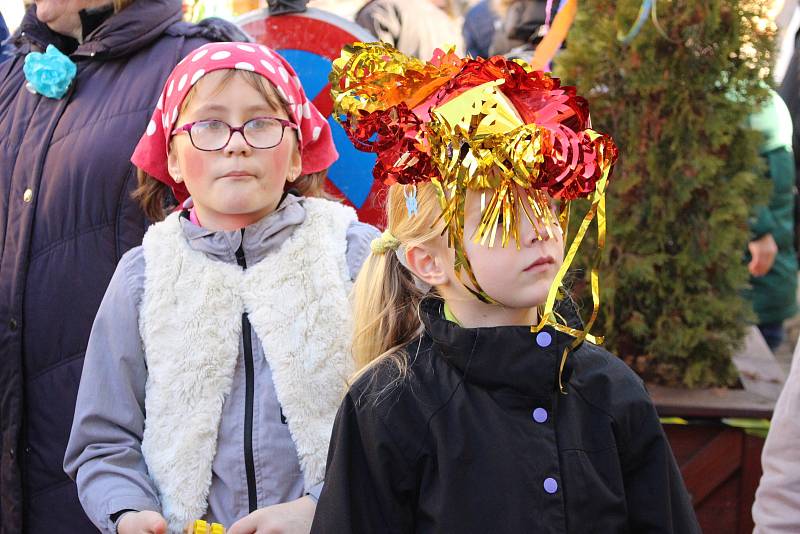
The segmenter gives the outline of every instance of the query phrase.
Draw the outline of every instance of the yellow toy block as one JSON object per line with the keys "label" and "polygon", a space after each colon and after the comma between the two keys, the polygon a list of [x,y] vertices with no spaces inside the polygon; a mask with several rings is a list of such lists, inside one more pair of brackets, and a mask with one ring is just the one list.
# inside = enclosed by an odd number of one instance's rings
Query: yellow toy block
{"label": "yellow toy block", "polygon": [[221,524],[215,523],[210,524],[203,520],[196,520],[193,524],[192,529],[188,534],[225,534],[225,528]]}

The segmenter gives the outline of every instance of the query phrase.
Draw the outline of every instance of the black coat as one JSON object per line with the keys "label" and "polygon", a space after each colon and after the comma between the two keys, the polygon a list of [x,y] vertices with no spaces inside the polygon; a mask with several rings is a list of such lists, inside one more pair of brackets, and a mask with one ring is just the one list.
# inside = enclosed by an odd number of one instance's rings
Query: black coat
{"label": "black coat", "polygon": [[561,351],[573,338],[548,328],[539,338],[526,327],[464,329],[442,318],[440,302],[430,299],[422,304],[425,333],[406,348],[409,364],[407,376],[393,385],[398,375],[394,365],[379,365],[355,382],[342,404],[334,428],[325,483],[312,529],[312,534],[377,533],[656,533],[694,534],[700,532],[689,498],[655,410],[642,382],[622,361],[602,349],[586,342],[569,357],[564,373],[567,394],[558,392],[558,374]]}
{"label": "black coat", "polygon": [[[120,256],[141,242],[147,221],[130,195],[136,184],[135,170],[129,160],[138,139],[143,134],[166,77],[184,54],[210,41],[244,36],[229,24],[198,26],[181,22],[181,0],[139,0],[104,21],[76,48],[37,19],[32,6],[14,38],[14,55],[0,66],[0,534],[96,532],[79,505],[75,485],[63,471],[63,457],[70,430],[84,355],[93,319]],[[27,92],[22,66],[26,53],[43,49],[50,43],[68,52],[77,66],[77,75],[69,94],[57,101]]]}

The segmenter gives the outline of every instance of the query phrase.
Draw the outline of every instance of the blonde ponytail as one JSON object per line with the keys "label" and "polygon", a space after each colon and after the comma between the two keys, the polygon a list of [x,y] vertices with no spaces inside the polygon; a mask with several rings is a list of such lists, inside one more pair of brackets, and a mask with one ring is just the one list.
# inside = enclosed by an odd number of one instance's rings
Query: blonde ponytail
{"label": "blonde ponytail", "polygon": [[[390,361],[398,368],[398,380],[405,376],[407,364],[402,348],[421,334],[423,328],[419,315],[419,304],[426,294],[416,286],[414,276],[400,262],[393,250],[372,251],[361,270],[354,285],[354,331],[353,351],[359,375],[379,362]],[[387,230],[400,242],[400,255],[409,247],[421,245],[441,236],[445,225],[439,219],[441,211],[434,186],[428,182],[417,186],[418,213],[410,217],[407,211],[403,185],[396,184],[389,188],[387,196]]]}

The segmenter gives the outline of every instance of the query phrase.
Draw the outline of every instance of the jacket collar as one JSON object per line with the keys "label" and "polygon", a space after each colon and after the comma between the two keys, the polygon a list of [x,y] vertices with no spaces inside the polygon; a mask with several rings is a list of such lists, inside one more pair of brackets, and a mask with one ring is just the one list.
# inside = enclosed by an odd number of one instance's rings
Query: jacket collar
{"label": "jacket collar", "polygon": [[[560,363],[564,348],[574,341],[573,337],[546,326],[540,333],[532,333],[529,326],[508,326],[485,328],[464,328],[444,318],[443,302],[435,298],[427,298],[420,304],[420,314],[427,333],[446,360],[463,374],[465,380],[491,390],[510,389],[522,395],[548,399],[553,393],[558,391]],[[571,375],[572,370],[568,356],[562,379],[565,384]]]}
{"label": "jacket collar", "polygon": [[190,247],[205,254],[213,259],[229,263],[236,263],[236,252],[241,245],[248,266],[252,266],[259,262],[270,252],[280,247],[299,225],[305,221],[306,215],[303,198],[290,194],[286,194],[277,209],[260,220],[242,230],[224,231],[214,231],[195,225],[186,215],[180,218],[181,227]]}
{"label": "jacket collar", "polygon": [[[71,55],[94,57],[98,59],[112,59],[126,56],[150,44],[161,36],[169,26],[181,20],[181,0],[135,0],[131,5],[108,18],[89,34]],[[36,8],[34,3],[29,8],[12,40],[19,53],[26,54],[35,49],[44,49],[51,43],[61,50],[69,50],[74,40],[53,31],[36,17]]]}

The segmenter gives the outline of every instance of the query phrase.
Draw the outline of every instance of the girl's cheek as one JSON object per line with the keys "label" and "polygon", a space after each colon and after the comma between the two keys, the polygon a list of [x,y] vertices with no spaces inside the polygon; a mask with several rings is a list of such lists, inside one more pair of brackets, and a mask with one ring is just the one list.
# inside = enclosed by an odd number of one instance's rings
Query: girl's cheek
{"label": "girl's cheek", "polygon": [[191,178],[205,176],[209,167],[203,155],[194,153],[187,153],[183,159],[182,164],[184,176],[187,176]]}

